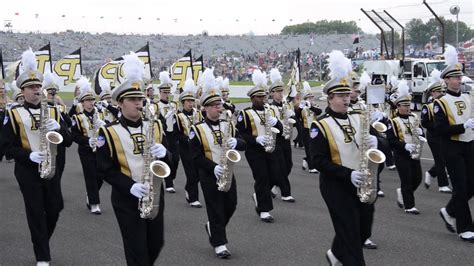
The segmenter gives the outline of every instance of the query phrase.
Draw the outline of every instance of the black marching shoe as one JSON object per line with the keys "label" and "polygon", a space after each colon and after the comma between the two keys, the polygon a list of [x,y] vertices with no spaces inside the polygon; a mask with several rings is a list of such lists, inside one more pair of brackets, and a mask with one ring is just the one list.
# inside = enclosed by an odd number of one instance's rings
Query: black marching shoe
{"label": "black marching shoe", "polygon": [[219,253],[216,253],[216,257],[220,259],[230,259],[231,255],[231,253],[227,250],[225,250]]}
{"label": "black marching shoe", "polygon": [[444,222],[446,227],[449,232],[456,233],[456,222],[455,218],[451,216],[447,213],[446,208],[444,208],[444,207],[440,209],[440,215]]}
{"label": "black marching shoe", "polygon": [[369,239],[368,239],[364,242],[363,247],[363,248],[368,249],[377,249],[377,245]]}
{"label": "black marching shoe", "polygon": [[466,232],[462,232],[464,233],[459,234],[459,236],[462,240],[470,243],[474,243],[474,232],[468,231]]}

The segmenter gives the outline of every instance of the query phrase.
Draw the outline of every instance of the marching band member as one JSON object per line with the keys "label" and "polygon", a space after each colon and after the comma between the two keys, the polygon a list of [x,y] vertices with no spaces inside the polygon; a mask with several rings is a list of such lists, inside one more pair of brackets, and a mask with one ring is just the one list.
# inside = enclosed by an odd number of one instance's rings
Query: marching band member
{"label": "marching band member", "polygon": [[[154,126],[154,135],[155,143],[150,147],[150,155],[161,160],[166,160],[169,156],[163,144],[165,140],[162,126],[159,120],[151,121],[142,119],[143,102],[144,98],[142,77],[144,72],[144,66],[142,61],[134,53],[124,56],[124,63],[125,81],[112,91],[112,99],[117,102],[122,115],[118,120],[105,126],[101,127],[97,141],[97,158],[99,170],[104,173],[108,173],[103,177],[112,187],[111,201],[122,236],[127,265],[153,265],[159,254],[164,244],[164,227],[163,223],[164,199],[163,184],[153,184],[153,190],[142,182],[144,172],[148,173],[144,167],[144,144],[147,140],[143,132],[148,131],[150,125]],[[149,219],[140,218],[141,213],[137,207],[140,199],[151,194],[155,190],[159,197],[154,199],[155,204],[159,205],[157,217]]]}
{"label": "marching band member", "polygon": [[445,53],[445,58],[447,66],[441,73],[441,77],[444,81],[447,87],[447,94],[436,100],[435,100],[433,109],[435,120],[435,130],[439,132],[441,136],[441,152],[444,156],[449,176],[453,190],[451,198],[447,205],[440,210],[440,214],[450,232],[456,232],[462,240],[474,243],[474,227],[469,206],[469,200],[474,196],[474,173],[473,169],[474,161],[474,120],[471,116],[472,107],[469,94],[461,94],[460,88],[463,74],[461,64],[457,62],[458,58],[457,53],[454,47],[448,46]]}
{"label": "marching band member", "polygon": [[233,115],[235,111],[236,113],[236,108],[234,104],[231,101],[229,96],[230,94],[229,78],[225,78],[222,82],[221,93],[222,97],[223,107],[225,110],[229,110]]}
{"label": "marching band member", "polygon": [[440,77],[441,72],[435,68],[431,74],[432,83],[427,88],[424,92],[431,95],[431,102],[422,106],[421,117],[421,124],[427,130],[426,134],[428,143],[434,159],[434,164],[431,169],[425,172],[425,176],[424,183],[426,188],[429,188],[434,177],[438,177],[439,192],[450,193],[453,191],[449,188],[449,183],[446,172],[444,158],[440,150],[441,146],[440,135],[434,128],[434,122],[433,101],[442,97],[445,93],[445,89],[443,88],[443,84]]}
{"label": "marching band member", "polygon": [[174,187],[174,180],[176,177],[177,168],[179,164],[180,157],[179,156],[179,147],[178,142],[177,133],[173,131],[176,120],[174,115],[178,113],[178,108],[177,110],[178,103],[169,100],[170,93],[173,86],[172,81],[167,71],[163,71],[159,73],[160,85],[158,86],[159,90],[160,99],[157,104],[160,115],[160,118],[165,128],[166,135],[168,143],[168,148],[172,155],[171,173],[165,180],[166,192],[171,193],[175,193],[176,191]]}
{"label": "marching band member", "polygon": [[277,68],[275,68],[270,70],[270,77],[271,83],[269,90],[272,100],[270,107],[272,108],[273,114],[277,119],[279,119],[283,126],[283,130],[282,134],[277,135],[276,148],[273,154],[276,156],[279,162],[275,167],[280,167],[281,169],[280,179],[274,179],[272,191],[273,196],[277,194],[277,190],[276,187],[279,187],[281,192],[281,199],[286,202],[295,202],[294,198],[291,194],[291,186],[289,180],[289,176],[293,167],[291,148],[291,139],[293,128],[294,117],[295,115],[292,106],[285,102],[283,102],[283,84],[281,75]]}
{"label": "marching band member", "polygon": [[279,167],[275,167],[279,163],[272,150],[272,140],[275,136],[271,128],[275,128],[282,132],[282,125],[269,109],[264,106],[267,96],[266,87],[267,81],[264,73],[259,70],[254,70],[252,78],[255,85],[247,94],[250,98],[252,103],[251,107],[246,108],[240,112],[237,121],[237,128],[247,144],[247,148],[245,154],[253,175],[255,181],[253,198],[256,206],[256,211],[262,221],[268,223],[272,223],[274,219],[270,212],[273,208],[271,192],[271,186],[272,178],[277,178],[282,174]]}
{"label": "marching band member", "polygon": [[[205,200],[207,213],[209,221],[204,225],[211,245],[214,249],[216,256],[221,259],[228,259],[231,255],[227,247],[228,242],[226,232],[226,228],[236,208],[237,202],[237,195],[235,179],[232,173],[224,173],[225,169],[223,163],[222,158],[227,156],[223,153],[230,149],[244,150],[246,144],[237,134],[234,126],[231,121],[219,119],[222,109],[222,101],[215,83],[212,69],[206,69],[203,74],[203,92],[200,101],[205,110],[206,116],[203,121],[192,126],[189,134],[190,146],[192,158],[199,173],[199,177]],[[216,181],[224,182],[224,186],[228,186],[228,190],[221,190],[216,183]],[[220,180],[224,174],[228,175],[226,180]]]}
{"label": "marching band member", "polygon": [[366,141],[369,147],[377,147],[377,138],[371,135],[361,136],[361,123],[360,112],[347,112],[350,103],[351,81],[349,74],[351,70],[351,62],[339,51],[332,51],[329,55],[329,64],[331,80],[324,86],[323,90],[328,96],[328,107],[325,114],[312,122],[309,135],[311,159],[320,172],[320,191],[329,211],[335,232],[335,236],[331,248],[326,252],[326,257],[330,265],[365,265],[362,247],[364,241],[370,237],[374,208],[373,204],[362,203],[357,196],[357,189],[363,181],[363,173],[358,171],[361,158],[359,148],[362,141]]}
{"label": "marching band member", "polygon": [[[65,123],[61,118],[56,108],[49,107],[42,101],[45,96],[42,90],[43,75],[36,70],[36,60],[35,55],[31,49],[23,53],[22,58],[23,73],[18,76],[17,83],[25,100],[23,105],[18,105],[9,110],[8,120],[2,132],[2,137],[5,154],[15,159],[15,175],[23,196],[28,224],[36,260],[38,265],[48,265],[51,260],[49,241],[54,231],[60,212],[63,208],[63,200],[61,191],[60,180],[55,172],[52,178],[42,178],[38,170],[41,163],[48,159],[46,150],[40,150],[40,142],[44,141],[40,127],[49,132],[56,131],[62,136],[63,140],[59,145],[70,146],[72,142],[70,134]],[[40,121],[40,112],[44,108],[48,108],[51,119]],[[50,150],[51,160],[48,165],[52,167],[56,159],[54,155],[52,144]]]}
{"label": "marching band member", "polygon": [[314,95],[308,82],[304,81],[303,84],[302,101],[300,102],[302,125],[302,136],[304,144],[305,156],[303,159],[303,170],[308,169],[310,173],[319,173],[313,163],[310,159],[311,158],[309,146],[309,142],[310,138],[309,135],[309,131],[311,124],[323,111],[317,106],[313,106]]}
{"label": "marching band member", "polygon": [[112,102],[110,84],[111,83],[106,80],[101,80],[101,86],[102,90],[100,94],[99,95],[99,103],[97,104],[97,108],[99,112],[101,121],[102,120],[107,124],[116,120],[119,112]]}
{"label": "marching band member", "polygon": [[186,178],[185,193],[185,197],[191,207],[198,208],[203,207],[199,201],[199,189],[198,185],[199,181],[199,176],[190,152],[189,139],[189,131],[193,125],[201,121],[202,117],[201,113],[193,107],[196,99],[195,96],[195,87],[193,79],[187,79],[183,87],[183,91],[179,97],[183,107],[181,112],[175,115],[177,121],[174,125],[175,127],[174,131],[178,132],[179,152]]}
{"label": "marching band member", "polygon": [[106,123],[99,118],[99,114],[97,108],[95,108],[95,95],[86,77],[81,77],[77,82],[77,86],[80,86],[81,92],[77,98],[82,107],[82,111],[76,114],[72,117],[73,125],[71,129],[74,142],[78,143],[78,151],[83,171],[86,188],[86,205],[90,210],[92,214],[101,215],[100,202],[100,197],[99,192],[103,182],[102,175],[98,174],[97,167],[97,163],[95,151],[97,148],[97,139],[98,129]]}
{"label": "marching band member", "polygon": [[414,114],[410,112],[411,95],[409,94],[409,90],[406,80],[401,80],[398,86],[397,98],[396,96],[393,102],[397,107],[397,115],[392,119],[387,131],[387,138],[391,146],[394,153],[394,159],[401,183],[401,188],[397,188],[397,203],[399,207],[404,209],[407,214],[421,214],[415,206],[415,202],[414,193],[421,182],[422,173],[420,160],[421,150],[421,144],[417,144],[416,141],[420,142],[420,137],[424,135],[419,123],[419,118]]}
{"label": "marching band member", "polygon": [[[4,121],[6,121],[7,107],[8,104],[11,104],[6,93],[5,87],[5,83],[4,81],[0,79],[0,123],[1,121],[0,128],[0,135],[4,125]],[[0,144],[0,162],[2,161],[4,154],[3,148],[2,150],[1,148],[1,143]]]}

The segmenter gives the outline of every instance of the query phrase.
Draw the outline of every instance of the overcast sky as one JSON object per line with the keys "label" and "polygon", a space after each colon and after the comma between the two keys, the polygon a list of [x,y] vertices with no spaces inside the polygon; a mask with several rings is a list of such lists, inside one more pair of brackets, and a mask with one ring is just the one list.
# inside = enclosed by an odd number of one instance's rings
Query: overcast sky
{"label": "overcast sky", "polygon": [[[359,9],[381,11],[386,10],[403,24],[415,17],[426,20],[432,17],[427,8],[422,4],[422,0],[402,0],[394,1],[372,0],[331,0],[327,1],[305,0],[292,0],[288,1],[276,0],[196,0],[190,1],[164,0],[81,0],[77,1],[61,0],[9,0],[2,2],[0,10],[0,19],[3,27],[5,20],[10,20],[14,31],[36,31],[47,32],[62,31],[69,29],[80,31],[130,33],[158,33],[184,35],[189,34],[197,34],[206,29],[210,35],[225,34],[235,35],[247,33],[251,31],[258,35],[279,33],[284,26],[309,21],[313,22],[324,19],[331,20],[337,19],[347,21],[354,20],[364,32],[374,33],[379,31]],[[458,18],[474,29],[474,11],[473,0],[427,0],[437,14],[455,20],[455,16],[449,14],[449,8],[453,5],[460,5],[461,11]]]}

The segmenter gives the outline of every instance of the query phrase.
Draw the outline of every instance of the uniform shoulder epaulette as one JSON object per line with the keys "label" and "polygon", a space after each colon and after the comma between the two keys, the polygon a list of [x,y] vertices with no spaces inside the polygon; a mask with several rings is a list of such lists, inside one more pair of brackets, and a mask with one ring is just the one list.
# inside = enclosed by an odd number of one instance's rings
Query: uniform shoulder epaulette
{"label": "uniform shoulder epaulette", "polygon": [[112,122],[105,125],[104,127],[108,128],[109,127],[116,125],[120,123],[118,120],[116,120]]}
{"label": "uniform shoulder epaulette", "polygon": [[359,110],[352,110],[348,112],[349,115],[356,114],[361,114],[361,111]]}
{"label": "uniform shoulder epaulette", "polygon": [[23,107],[23,105],[16,105],[12,107],[11,106],[10,110],[16,109],[20,107]]}
{"label": "uniform shoulder epaulette", "polygon": [[318,121],[319,121],[330,116],[328,115],[330,114],[324,113],[320,115],[315,119]]}

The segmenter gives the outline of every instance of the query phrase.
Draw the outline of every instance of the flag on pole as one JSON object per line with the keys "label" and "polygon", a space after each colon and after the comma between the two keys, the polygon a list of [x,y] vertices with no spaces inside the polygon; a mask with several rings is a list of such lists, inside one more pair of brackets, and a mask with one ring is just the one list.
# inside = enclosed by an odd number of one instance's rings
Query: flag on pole
{"label": "flag on pole", "polygon": [[360,42],[360,38],[358,35],[354,37],[353,44],[358,44]]}
{"label": "flag on pole", "polygon": [[75,51],[57,61],[54,65],[53,72],[56,73],[62,82],[61,86],[66,86],[78,80],[82,74],[81,50],[81,47]]}
{"label": "flag on pole", "polygon": [[0,80],[1,80],[5,79],[5,75],[3,63],[3,54],[1,48],[0,50]]}
{"label": "flag on pole", "polygon": [[202,54],[199,58],[194,60],[192,64],[193,74],[193,79],[195,83],[196,86],[203,72],[204,65],[203,60],[203,56]]}
{"label": "flag on pole", "polygon": [[176,93],[177,92],[181,93],[184,85],[187,79],[189,78],[193,79],[194,78],[193,73],[193,66],[191,50],[189,50],[185,55],[174,63],[171,67],[171,79],[178,82],[176,89]]}
{"label": "flag on pole", "polygon": [[302,90],[301,73],[301,72],[300,58],[301,54],[299,47],[294,53],[295,57],[292,64],[292,68],[288,85],[289,89],[289,97],[295,97],[297,92],[299,92]]}
{"label": "flag on pole", "polygon": [[[37,66],[37,70],[43,74],[45,73],[45,69],[49,69],[47,70],[52,73],[52,69],[51,50],[49,42],[48,44],[38,50],[34,52],[36,56]],[[24,72],[21,64],[21,60],[17,60],[7,66],[5,79],[9,82],[16,80],[19,75]]]}
{"label": "flag on pole", "polygon": [[[99,68],[94,75],[94,89],[96,94],[99,95],[102,90],[100,83],[105,81],[110,83],[112,89],[122,83],[125,79],[125,74],[122,69],[123,61],[123,56],[122,56],[114,60],[110,60]],[[145,71],[145,75],[144,80],[148,81],[152,79],[151,63],[151,58],[149,50],[149,43],[135,52],[140,59],[144,62]]]}

